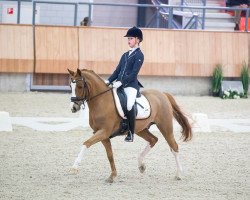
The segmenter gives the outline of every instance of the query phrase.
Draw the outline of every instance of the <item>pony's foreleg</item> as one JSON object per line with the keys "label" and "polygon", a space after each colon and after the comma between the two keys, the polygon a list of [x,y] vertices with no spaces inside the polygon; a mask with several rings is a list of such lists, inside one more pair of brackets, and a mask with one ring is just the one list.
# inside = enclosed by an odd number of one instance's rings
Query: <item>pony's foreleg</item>
{"label": "pony's foreleg", "polygon": [[107,180],[106,181],[106,182],[113,183],[114,179],[117,175],[116,169],[113,156],[112,148],[111,144],[110,139],[105,139],[107,140],[103,140],[102,143],[104,146],[106,150],[107,156],[108,157],[111,169],[111,174]]}
{"label": "pony's foreleg", "polygon": [[78,172],[78,169],[81,162],[87,150],[87,148],[84,144],[81,148],[81,149],[77,157],[74,162],[74,163],[71,169],[70,170],[71,172],[76,173]]}
{"label": "pony's foreleg", "polygon": [[81,162],[84,157],[85,154],[88,148],[94,144],[103,140],[107,138],[106,134],[105,136],[105,132],[104,130],[100,130],[98,131],[89,139],[83,143],[83,146],[82,146],[80,151],[71,169],[70,168],[70,172],[77,173],[79,170],[78,169]]}
{"label": "pony's foreleg", "polygon": [[181,180],[182,170],[183,172],[182,167],[179,160],[179,152],[175,152],[172,148],[171,151],[173,154],[174,155],[177,167],[176,179],[179,180]]}

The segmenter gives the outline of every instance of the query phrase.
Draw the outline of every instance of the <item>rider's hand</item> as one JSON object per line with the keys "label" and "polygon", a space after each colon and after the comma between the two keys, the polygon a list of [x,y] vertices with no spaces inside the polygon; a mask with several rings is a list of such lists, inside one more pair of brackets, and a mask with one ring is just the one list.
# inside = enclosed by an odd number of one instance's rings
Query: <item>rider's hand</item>
{"label": "rider's hand", "polygon": [[112,84],[114,88],[118,88],[122,85],[121,81],[117,81]]}
{"label": "rider's hand", "polygon": [[110,84],[109,80],[104,80],[105,83],[108,87]]}

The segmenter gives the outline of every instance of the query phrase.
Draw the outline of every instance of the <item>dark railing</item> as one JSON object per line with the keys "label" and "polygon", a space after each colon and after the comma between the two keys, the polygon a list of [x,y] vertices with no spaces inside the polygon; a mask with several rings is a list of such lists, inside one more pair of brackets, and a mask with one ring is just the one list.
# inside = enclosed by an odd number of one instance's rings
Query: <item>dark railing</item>
{"label": "dark railing", "polygon": [[[205,29],[205,21],[206,9],[198,10],[200,11],[199,14],[195,13],[191,8],[190,10],[193,15],[198,15],[197,18],[198,22],[196,21],[195,22],[197,25],[198,23],[199,21],[201,24],[202,25],[202,29]],[[190,4],[192,5],[194,3],[198,4],[198,3],[202,4],[203,7],[206,7],[207,3],[207,1],[205,0],[181,0],[181,6],[189,6]],[[200,22],[199,17],[201,14],[202,18],[201,16],[202,21]],[[183,7],[181,10],[183,11]]]}
{"label": "dark railing", "polygon": [[[170,5],[162,4],[158,5],[144,4],[133,4],[121,3],[117,4],[111,3],[103,3],[73,2],[67,3],[69,2],[55,2],[51,1],[21,0],[8,0],[10,1],[14,1],[18,2],[17,22],[18,24],[20,23],[21,3],[22,2],[33,2],[33,17],[32,21],[34,26],[35,24],[35,15],[36,5],[40,3],[53,4],[58,4],[73,5],[75,6],[74,15],[74,26],[76,26],[77,17],[78,11],[78,5],[88,5],[89,7],[89,19],[92,19],[92,15],[91,11],[93,6],[117,6],[132,7],[136,7],[153,8],[165,10],[167,9],[169,11],[164,13],[167,17],[167,27],[170,28],[178,28],[178,25],[173,21],[174,10],[191,9],[202,10],[203,15],[202,18],[202,29],[206,28],[205,27],[205,14],[207,10],[225,10],[232,11],[239,10],[244,11],[246,12],[246,16],[245,31],[248,32],[248,21],[250,10],[250,8],[239,8],[225,7],[221,7],[201,6],[197,6],[175,5]],[[193,18],[194,20],[198,20],[198,17],[194,15]],[[195,22],[195,26],[197,29],[197,22]]]}

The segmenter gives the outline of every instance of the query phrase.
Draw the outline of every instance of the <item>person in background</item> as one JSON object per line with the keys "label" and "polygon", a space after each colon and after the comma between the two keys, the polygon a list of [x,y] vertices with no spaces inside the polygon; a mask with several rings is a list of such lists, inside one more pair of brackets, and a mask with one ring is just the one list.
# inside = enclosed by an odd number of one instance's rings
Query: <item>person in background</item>
{"label": "person in background", "polygon": [[80,23],[81,26],[89,26],[89,17],[85,17]]}
{"label": "person in background", "polygon": [[[227,0],[226,3],[227,7],[240,8],[247,8],[249,4],[249,0]],[[242,11],[240,10],[235,10],[235,17],[234,21],[236,25],[235,26],[234,30],[239,30],[239,27],[241,16]]]}

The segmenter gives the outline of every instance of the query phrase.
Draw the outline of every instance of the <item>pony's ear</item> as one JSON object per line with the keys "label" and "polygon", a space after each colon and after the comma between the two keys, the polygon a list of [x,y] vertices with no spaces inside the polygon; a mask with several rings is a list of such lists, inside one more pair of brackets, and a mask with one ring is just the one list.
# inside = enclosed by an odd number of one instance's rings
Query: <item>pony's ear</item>
{"label": "pony's ear", "polygon": [[74,72],[68,69],[67,69],[70,75],[73,76],[74,76]]}
{"label": "pony's ear", "polygon": [[81,76],[81,71],[78,67],[77,70],[77,75]]}

